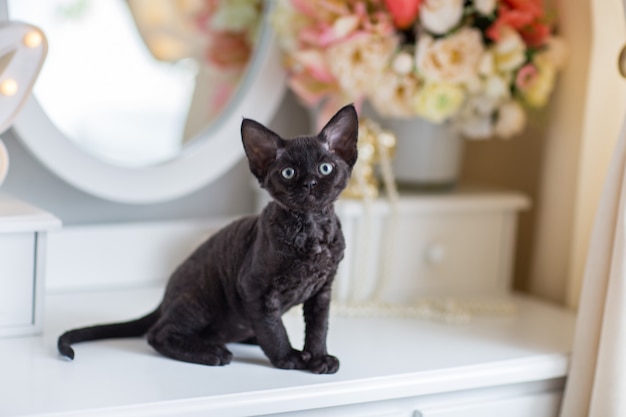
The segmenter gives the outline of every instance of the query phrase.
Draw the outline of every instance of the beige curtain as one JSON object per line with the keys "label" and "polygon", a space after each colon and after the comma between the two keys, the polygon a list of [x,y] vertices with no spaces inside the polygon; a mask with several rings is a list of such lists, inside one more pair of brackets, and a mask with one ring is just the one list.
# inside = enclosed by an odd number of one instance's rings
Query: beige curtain
{"label": "beige curtain", "polygon": [[626,218],[626,124],[624,124],[616,146],[596,217],[587,260],[580,300],[571,366],[561,410],[561,417],[626,417]]}

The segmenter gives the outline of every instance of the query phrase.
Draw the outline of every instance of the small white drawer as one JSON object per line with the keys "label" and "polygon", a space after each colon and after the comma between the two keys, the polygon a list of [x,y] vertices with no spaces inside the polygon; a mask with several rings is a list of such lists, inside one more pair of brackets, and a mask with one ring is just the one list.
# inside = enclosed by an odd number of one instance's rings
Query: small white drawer
{"label": "small white drawer", "polygon": [[426,408],[415,410],[412,417],[500,417],[504,416],[509,417],[558,417],[562,396],[561,392],[556,392],[548,392],[531,395],[515,397],[494,401],[486,401],[473,404],[442,406],[440,407]]}
{"label": "small white drawer", "polygon": [[43,312],[43,296],[47,230],[59,226],[61,222],[51,215],[27,204],[4,196],[0,196],[0,337],[25,335],[38,333],[41,329]]}
{"label": "small white drawer", "polygon": [[528,200],[521,193],[463,190],[444,194],[402,195],[395,208],[386,200],[379,199],[368,204],[357,200],[343,200],[336,205],[346,239],[346,254],[338,273],[334,289],[335,300],[344,303],[360,303],[375,300],[391,303],[410,303],[421,297],[478,295],[483,296],[502,295],[510,290],[518,211],[528,206]]}
{"label": "small white drawer", "polygon": [[0,334],[6,329],[13,327],[31,326],[34,322],[34,314],[33,307],[35,280],[36,233],[8,233],[0,235]]}
{"label": "small white drawer", "polygon": [[509,274],[502,258],[513,250],[513,241],[505,241],[504,231],[509,221],[501,212],[469,213],[458,213],[430,214],[403,217],[399,219],[399,226],[396,232],[394,249],[384,261],[391,263],[389,271],[392,277],[402,277],[402,279],[390,279],[385,290],[386,298],[395,298],[399,301],[409,301],[415,294],[436,295],[480,294],[507,291],[509,283]]}

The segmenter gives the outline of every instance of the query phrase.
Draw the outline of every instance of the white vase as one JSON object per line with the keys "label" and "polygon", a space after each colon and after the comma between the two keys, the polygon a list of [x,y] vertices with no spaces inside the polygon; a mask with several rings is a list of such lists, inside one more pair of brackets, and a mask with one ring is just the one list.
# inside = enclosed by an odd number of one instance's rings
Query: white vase
{"label": "white vase", "polygon": [[397,146],[393,164],[394,174],[399,185],[404,187],[427,190],[442,190],[454,187],[458,183],[463,152],[463,138],[447,124],[435,124],[419,118],[410,119],[387,119],[384,123],[387,128],[396,134],[397,140]]}

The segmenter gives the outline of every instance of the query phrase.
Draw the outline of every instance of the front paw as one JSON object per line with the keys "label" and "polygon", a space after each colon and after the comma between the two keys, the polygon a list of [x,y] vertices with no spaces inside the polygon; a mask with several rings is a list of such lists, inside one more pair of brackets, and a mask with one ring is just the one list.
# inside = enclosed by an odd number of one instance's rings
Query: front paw
{"label": "front paw", "polygon": [[282,369],[307,369],[307,363],[310,358],[310,354],[307,352],[291,349],[291,351],[286,355],[280,358],[273,360],[272,363],[275,367]]}
{"label": "front paw", "polygon": [[336,373],[339,368],[339,360],[335,357],[331,355],[324,355],[320,356],[314,356],[309,359],[307,363],[307,369],[316,374],[332,374]]}

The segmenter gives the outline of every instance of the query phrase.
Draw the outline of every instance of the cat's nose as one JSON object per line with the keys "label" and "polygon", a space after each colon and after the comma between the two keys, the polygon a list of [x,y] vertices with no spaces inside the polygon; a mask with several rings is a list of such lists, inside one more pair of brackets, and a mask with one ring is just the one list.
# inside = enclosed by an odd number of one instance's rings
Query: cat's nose
{"label": "cat's nose", "polygon": [[308,188],[310,191],[317,183],[317,181],[313,179],[309,180],[306,180],[304,183],[304,187]]}

